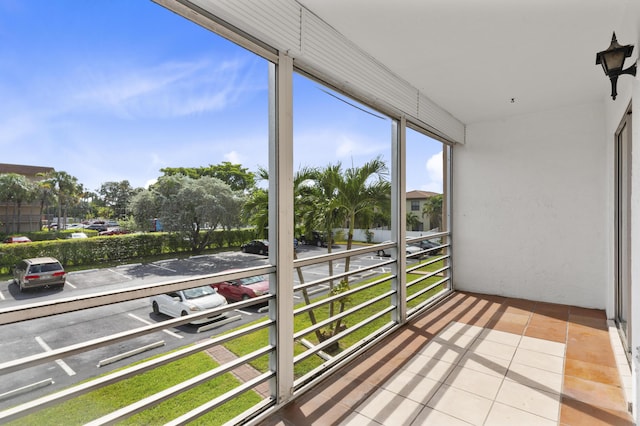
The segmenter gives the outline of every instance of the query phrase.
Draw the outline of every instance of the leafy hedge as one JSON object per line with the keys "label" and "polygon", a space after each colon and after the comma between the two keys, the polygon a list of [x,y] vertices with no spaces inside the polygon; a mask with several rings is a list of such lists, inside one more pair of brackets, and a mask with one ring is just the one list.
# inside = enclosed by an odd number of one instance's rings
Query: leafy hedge
{"label": "leafy hedge", "polygon": [[[0,244],[0,274],[9,274],[12,266],[22,259],[37,257],[50,256],[56,258],[65,266],[78,266],[98,264],[102,262],[128,261],[134,259],[146,258],[164,254],[187,252],[191,250],[190,243],[181,234],[173,233],[157,232],[159,233],[141,233],[96,237],[84,239],[62,239],[35,241],[31,243],[7,244]],[[208,249],[237,246],[243,242],[255,238],[255,232],[249,228],[239,230],[220,230],[213,233],[213,240]]]}

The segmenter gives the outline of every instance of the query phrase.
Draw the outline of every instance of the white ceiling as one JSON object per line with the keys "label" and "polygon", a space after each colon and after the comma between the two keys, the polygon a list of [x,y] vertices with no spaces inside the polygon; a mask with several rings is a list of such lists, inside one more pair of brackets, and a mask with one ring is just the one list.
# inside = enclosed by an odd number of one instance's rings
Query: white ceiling
{"label": "white ceiling", "polygon": [[[297,0],[304,6],[429,97],[464,123],[471,123],[587,102],[606,99],[610,92],[610,84],[600,66],[595,65],[596,52],[607,49],[614,29],[621,44],[635,44],[635,34],[625,34],[622,27],[633,0]],[[637,45],[632,58],[637,58]]]}

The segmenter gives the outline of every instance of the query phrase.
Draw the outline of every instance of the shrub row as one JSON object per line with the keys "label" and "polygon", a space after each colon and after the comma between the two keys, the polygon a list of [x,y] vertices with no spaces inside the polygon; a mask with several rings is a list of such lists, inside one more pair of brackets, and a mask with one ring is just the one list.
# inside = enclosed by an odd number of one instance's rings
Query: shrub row
{"label": "shrub row", "polygon": [[[65,266],[79,266],[94,265],[103,262],[129,261],[136,259],[141,259],[166,254],[187,252],[191,250],[190,242],[181,234],[161,232],[157,233],[140,233],[98,237],[83,239],[66,239],[35,241],[31,243],[9,244],[0,244],[0,274],[8,274],[12,266],[22,259],[29,258],[50,256],[56,258]],[[252,229],[229,230],[221,230],[213,232],[213,240],[206,248],[210,249],[236,246],[255,237],[255,233]]]}

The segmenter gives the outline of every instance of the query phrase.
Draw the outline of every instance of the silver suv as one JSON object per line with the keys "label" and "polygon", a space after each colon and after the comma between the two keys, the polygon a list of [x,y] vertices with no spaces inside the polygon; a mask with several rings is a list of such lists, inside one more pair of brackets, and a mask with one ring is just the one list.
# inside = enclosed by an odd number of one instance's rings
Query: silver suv
{"label": "silver suv", "polygon": [[63,288],[66,281],[66,273],[63,267],[57,259],[50,257],[43,257],[39,258],[24,259],[16,264],[13,270],[14,281],[18,286],[21,292],[28,288],[49,287],[54,287]]}

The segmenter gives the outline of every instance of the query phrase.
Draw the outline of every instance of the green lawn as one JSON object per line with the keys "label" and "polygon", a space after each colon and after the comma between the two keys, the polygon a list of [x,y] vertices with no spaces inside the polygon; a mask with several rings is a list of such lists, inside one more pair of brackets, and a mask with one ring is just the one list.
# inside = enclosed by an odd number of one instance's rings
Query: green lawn
{"label": "green lawn", "polygon": [[[206,353],[198,353],[153,370],[105,387],[9,423],[16,426],[29,425],[81,425],[193,377],[210,370],[218,366]],[[207,402],[214,396],[220,395],[238,386],[239,382],[230,374],[225,374],[167,401],[133,416],[120,424],[149,425],[163,424]],[[258,403],[261,399],[256,392],[248,392],[202,417],[194,424],[215,425],[222,424]]]}

